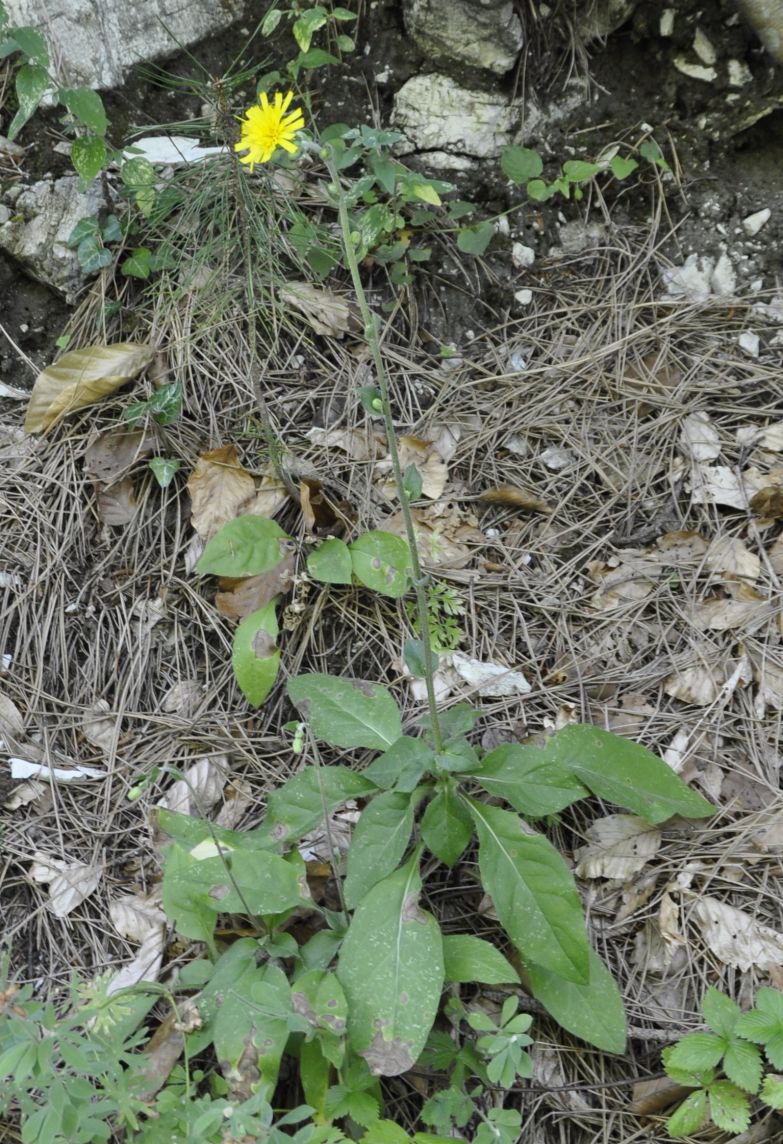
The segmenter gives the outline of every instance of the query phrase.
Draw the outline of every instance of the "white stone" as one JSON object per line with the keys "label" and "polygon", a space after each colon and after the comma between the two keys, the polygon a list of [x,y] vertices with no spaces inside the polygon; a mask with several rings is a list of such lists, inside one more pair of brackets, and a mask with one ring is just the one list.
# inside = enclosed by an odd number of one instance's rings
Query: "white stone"
{"label": "white stone", "polygon": [[765,208],[745,217],[742,221],[742,226],[746,234],[751,237],[756,235],[768,221],[771,216],[771,209]]}
{"label": "white stone", "polygon": [[683,57],[679,56],[673,60],[675,68],[680,72],[690,78],[709,83],[714,82],[717,78],[717,73],[714,67],[708,67],[692,63]]}
{"label": "white stone", "polygon": [[717,55],[714,47],[711,42],[699,26],[696,30],[693,43],[693,50],[703,64],[710,66],[714,65],[717,59]]}
{"label": "white stone", "polygon": [[729,59],[728,64],[728,78],[729,86],[737,88],[745,86],[753,80],[752,74],[749,68],[745,62],[735,59]]}
{"label": "white stone", "polygon": [[529,305],[532,300],[532,291],[526,287],[515,292],[514,295],[515,300],[521,305]]}
{"label": "white stone", "polygon": [[535,249],[518,242],[512,244],[512,261],[515,267],[520,269],[529,267],[533,265],[535,261]]}
{"label": "white stone", "polygon": [[663,38],[668,38],[672,36],[674,28],[675,12],[674,8],[666,8],[661,14],[659,22],[659,35]]}
{"label": "white stone", "polygon": [[[496,158],[504,146],[512,141],[521,119],[521,105],[517,102],[510,103],[496,94],[463,88],[447,76],[435,73],[411,77],[395,96],[391,119],[393,126],[405,133],[407,142],[397,146],[400,153],[412,150],[431,152],[438,154],[456,152],[458,157]],[[431,153],[427,158],[434,163]]]}
{"label": "white stone", "polygon": [[523,44],[522,24],[510,0],[404,0],[403,11],[406,30],[428,60],[457,62],[503,75],[514,66]]}
{"label": "white stone", "polygon": [[79,190],[80,179],[75,176],[66,176],[56,180],[45,179],[26,187],[17,186],[6,192],[5,200],[13,209],[13,213],[0,212],[0,248],[24,265],[36,279],[53,288],[71,300],[84,283],[85,277],[75,252],[66,245],[75,226],[81,219],[95,216],[104,204],[100,183],[94,182],[84,193]]}
{"label": "white stone", "polygon": [[740,348],[751,357],[758,358],[760,347],[760,340],[758,336],[755,332],[747,330],[742,332],[738,337],[737,341]]}
{"label": "white stone", "polygon": [[662,279],[667,293],[672,296],[684,297],[691,301],[704,301],[712,295],[727,297],[733,296],[736,286],[736,276],[730,260],[724,251],[716,263],[713,258],[695,253],[688,256],[684,264],[678,267],[667,267],[662,270]]}
{"label": "white stone", "polygon": [[137,0],[131,3],[120,0],[70,0],[58,4],[50,0],[5,0],[9,27],[31,25],[40,29],[48,39],[52,56],[57,62],[58,76],[70,86],[85,85],[91,87],[108,88],[122,83],[129,68],[136,63],[170,54],[228,26],[242,14],[238,0]]}

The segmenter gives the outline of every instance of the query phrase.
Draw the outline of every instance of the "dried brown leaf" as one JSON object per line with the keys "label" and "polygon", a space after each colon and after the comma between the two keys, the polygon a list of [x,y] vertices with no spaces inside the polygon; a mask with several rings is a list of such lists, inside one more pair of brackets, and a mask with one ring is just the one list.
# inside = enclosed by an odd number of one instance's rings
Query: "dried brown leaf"
{"label": "dried brown leaf", "polygon": [[239,579],[223,578],[219,581],[220,590],[215,597],[215,603],[219,612],[230,619],[241,620],[267,604],[278,595],[292,590],[295,565],[294,555],[289,555],[279,565],[263,574]]}
{"label": "dried brown leaf", "polygon": [[750,551],[741,539],[734,537],[716,537],[710,545],[706,557],[707,566],[714,571],[734,577],[755,581],[760,574],[761,564],[759,557]]}
{"label": "dried brown leaf", "polygon": [[779,485],[768,485],[756,492],[750,499],[750,508],[759,518],[778,520],[783,519],[783,488]]}
{"label": "dried brown leaf", "polygon": [[[465,567],[475,555],[477,548],[485,542],[484,534],[476,527],[476,517],[471,513],[464,512],[452,502],[440,501],[430,506],[411,509],[422,558],[426,563],[456,569]],[[406,534],[404,518],[399,511],[384,520],[384,529],[405,538]]]}
{"label": "dried brown leaf", "polygon": [[[405,434],[398,439],[399,460],[403,472],[411,465],[415,466],[422,480],[422,495],[435,501],[443,495],[448,479],[448,466],[432,442]],[[396,486],[393,478],[391,458],[387,457],[376,464],[374,473],[380,492],[389,499],[397,499]]]}
{"label": "dried brown leaf", "polygon": [[698,411],[689,415],[683,420],[680,441],[680,447],[685,454],[696,461],[705,461],[714,459],[720,454],[720,441],[719,434],[708,413],[702,411]]}
{"label": "dried brown leaf", "polygon": [[347,331],[358,333],[362,328],[361,318],[354,304],[330,290],[313,286],[304,281],[292,281],[279,291],[280,299],[301,313],[316,333],[321,335],[342,338]]}
{"label": "dried brown leaf", "polygon": [[57,362],[49,366],[39,374],[33,386],[24,426],[26,433],[45,432],[60,419],[70,413],[93,404],[137,377],[153,360],[154,352],[149,346],[133,343],[115,343],[110,345],[95,345],[65,353]]}
{"label": "dried brown leaf", "polygon": [[129,523],[134,519],[138,506],[133,481],[129,476],[105,488],[97,484],[97,508],[99,517],[105,525],[117,527],[123,526]]}
{"label": "dried brown leaf", "polygon": [[84,452],[84,469],[87,476],[94,481],[110,484],[141,458],[145,457],[154,451],[155,445],[151,437],[140,431],[136,432],[111,431],[101,434]]}
{"label": "dried brown leaf", "polygon": [[246,511],[244,507],[255,495],[256,489],[253,477],[239,462],[235,446],[229,443],[200,456],[186,485],[191,497],[191,521],[195,530],[202,539],[207,541],[226,523]]}
{"label": "dried brown leaf", "polygon": [[107,755],[111,753],[115,741],[117,718],[110,713],[110,706],[106,700],[102,699],[85,711],[82,729],[87,741]]}
{"label": "dried brown leaf", "polygon": [[763,970],[770,966],[783,964],[783,934],[759,922],[750,914],[712,897],[699,897],[693,904],[692,916],[699,927],[706,945],[723,963],[745,971],[755,966]]}
{"label": "dried brown leaf", "polygon": [[339,519],[321,481],[314,479],[305,478],[300,481],[299,486],[302,513],[306,527],[312,532],[328,533],[334,530],[339,523]]}
{"label": "dried brown leaf", "polygon": [[586,830],[587,845],[578,849],[575,854],[577,876],[581,878],[602,878],[626,880],[638,873],[657,852],[661,844],[662,836],[660,830],[650,826],[637,816],[626,814],[612,814],[597,820]]}
{"label": "dried brown leaf", "polygon": [[384,438],[365,429],[312,427],[305,435],[315,446],[336,449],[346,454],[350,459],[359,461],[374,460],[378,455],[380,449],[385,449],[386,445]]}
{"label": "dried brown leaf", "polygon": [[478,495],[478,499],[486,503],[495,504],[548,514],[552,513],[553,509],[546,501],[532,493],[510,484],[506,484],[486,490]]}

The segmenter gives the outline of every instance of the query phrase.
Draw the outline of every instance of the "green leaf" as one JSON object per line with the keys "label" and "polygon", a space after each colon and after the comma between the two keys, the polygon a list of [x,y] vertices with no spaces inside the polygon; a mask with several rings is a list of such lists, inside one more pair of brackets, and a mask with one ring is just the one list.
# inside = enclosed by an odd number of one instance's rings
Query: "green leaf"
{"label": "green leaf", "polygon": [[472,772],[480,784],[490,795],[502,798],[522,814],[533,817],[541,817],[558,812],[589,793],[565,765],[547,759],[547,749],[532,745],[511,743],[499,746],[485,756],[480,767]]}
{"label": "green leaf", "polygon": [[375,530],[365,533],[349,545],[354,575],[363,586],[395,599],[402,596],[408,591],[411,568],[410,552],[406,540],[387,532]]}
{"label": "green leaf", "polygon": [[332,18],[339,21],[353,21],[357,19],[357,13],[349,10],[343,7],[336,7],[332,9],[331,14]]}
{"label": "green leaf", "polygon": [[352,1089],[346,1085],[334,1085],[328,1090],[324,1103],[324,1112],[331,1119],[349,1117],[365,1128],[378,1119],[380,1110],[378,1099],[373,1095],[365,1091]]}
{"label": "green leaf", "polygon": [[707,1113],[707,1096],[704,1088],[690,1094],[667,1121],[667,1129],[670,1136],[675,1139],[693,1134],[704,1124]]}
{"label": "green leaf", "polygon": [[669,171],[669,165],[665,159],[662,151],[660,147],[654,139],[647,139],[639,146],[639,152],[643,157],[663,171]]}
{"label": "green leaf", "polygon": [[425,772],[434,766],[435,758],[433,750],[421,739],[401,735],[385,753],[381,755],[364,769],[363,775],[381,788],[390,790],[395,789],[400,792],[410,792],[418,785]]}
{"label": "green leaf", "polygon": [[339,65],[340,60],[330,53],[318,48],[316,48],[302,54],[298,57],[296,62],[299,68],[312,69],[332,65]]}
{"label": "green leaf", "polygon": [[519,983],[519,975],[507,959],[489,942],[474,936],[473,935],[444,935],[443,940],[444,970],[446,982],[466,983],[479,983],[493,985]]}
{"label": "green leaf", "polygon": [[321,766],[305,768],[270,793],[267,802],[267,816],[258,834],[259,839],[270,839],[280,844],[292,844],[322,822],[324,818],[349,799],[363,797],[373,792],[374,788],[364,777],[344,766]]}
{"label": "green leaf", "polygon": [[148,462],[148,466],[153,473],[158,484],[162,488],[167,488],[171,483],[175,474],[180,470],[182,462],[178,459],[159,457],[151,458]]}
{"label": "green leaf", "polygon": [[560,1025],[583,1040],[605,1051],[619,1054],[624,1052],[626,1043],[626,1023],[622,998],[616,982],[598,955],[590,948],[589,953],[589,979],[584,985],[564,980],[561,976],[540,965],[529,963],[527,969],[531,991]]}
{"label": "green leaf", "polygon": [[423,487],[423,481],[420,473],[414,463],[407,466],[403,475],[403,492],[408,500],[415,501],[419,499],[421,495]]}
{"label": "green leaf", "polygon": [[146,247],[139,247],[133,249],[128,257],[123,260],[120,267],[123,274],[127,277],[132,277],[144,280],[150,276],[151,270],[152,253],[150,249]]}
{"label": "green leaf", "polygon": [[721,1080],[709,1086],[709,1098],[710,1114],[716,1126],[724,1132],[735,1133],[743,1132],[748,1128],[750,1121],[750,1108],[748,1096],[729,1081]]}
{"label": "green leaf", "polygon": [[538,152],[521,146],[508,146],[502,150],[500,162],[501,168],[506,177],[517,183],[522,183],[541,175],[543,168],[543,162]]}
{"label": "green leaf", "polygon": [[103,139],[97,136],[87,136],[75,139],[71,148],[71,160],[75,169],[82,179],[87,183],[91,182],[97,175],[106,163],[107,155],[106,145]]}
{"label": "green leaf", "polygon": [[676,1044],[668,1050],[666,1060],[667,1066],[692,1073],[697,1073],[716,1066],[723,1056],[726,1046],[725,1040],[709,1032],[695,1032],[687,1034]]}
{"label": "green leaf", "polygon": [[20,68],[16,75],[15,83],[18,106],[17,111],[8,129],[7,135],[8,141],[13,141],[18,135],[22,128],[38,107],[42,98],[51,86],[46,68],[35,64],[27,64]]}
{"label": "green leaf", "polygon": [[93,216],[89,216],[78,221],[71,232],[67,240],[67,246],[70,248],[78,247],[85,239],[98,237],[100,232],[99,224],[97,218]]}
{"label": "green leaf", "polygon": [[[425,678],[427,674],[423,640],[406,637],[403,646],[403,654],[405,665],[414,677]],[[437,671],[438,656],[432,651],[433,663],[433,669]]]}
{"label": "green leaf", "polygon": [[27,26],[13,28],[10,32],[10,39],[25,57],[44,68],[48,68],[50,61],[48,47],[45,37],[37,29]]}
{"label": "green leaf", "polygon": [[760,1049],[755,1045],[739,1039],[735,1039],[730,1042],[725,1052],[722,1067],[728,1079],[740,1088],[752,1094],[758,1093],[763,1070],[763,1063]]}
{"label": "green leaf", "polygon": [[436,1016],[443,983],[443,958],[441,934],[436,920],[417,905],[422,884],[418,871],[418,851],[404,866],[377,884],[363,899],[356,911],[344,941],[339,960],[338,975],[348,1000],[349,1010],[348,1039],[356,1052],[364,1058],[375,1075],[392,1076],[407,1072],[420,1055]]}
{"label": "green leaf", "polygon": [[160,386],[145,404],[157,424],[166,426],[175,423],[182,411],[182,386],[180,382],[173,382]]}
{"label": "green leaf", "polygon": [[376,154],[368,156],[368,166],[385,192],[391,196],[394,192],[398,173],[400,172],[400,165],[384,154]]}
{"label": "green leaf", "polygon": [[276,611],[277,596],[265,606],[243,619],[234,633],[232,663],[238,684],[248,702],[254,707],[259,707],[269,695],[277,676],[280,662],[280,652],[275,642],[279,631]]}
{"label": "green leaf", "polygon": [[610,169],[615,178],[619,180],[623,180],[627,177],[638,167],[638,163],[635,159],[622,157],[618,154],[613,157],[610,162]]}
{"label": "green leaf", "polygon": [[80,243],[76,253],[81,268],[87,273],[92,273],[109,265],[113,260],[113,255],[103,244],[98,234],[84,238]]}
{"label": "green leaf", "polygon": [[260,31],[262,36],[267,37],[272,35],[278,26],[283,15],[283,11],[276,8],[272,8],[266,14],[261,24]]}
{"label": "green leaf", "polygon": [[484,254],[495,233],[493,222],[486,221],[473,226],[460,228],[457,237],[457,246],[460,251],[477,257]]}
{"label": "green leaf", "polygon": [[352,580],[352,564],[351,555],[348,547],[342,540],[334,538],[326,540],[308,556],[307,565],[308,572],[313,579],[322,582],[336,584],[350,584]]}
{"label": "green leaf", "polygon": [[401,1126],[390,1120],[379,1120],[372,1124],[360,1139],[360,1144],[409,1144],[409,1135]]}
{"label": "green leaf", "polygon": [[155,185],[157,178],[153,165],[145,158],[140,156],[124,161],[121,170],[121,177],[124,184],[135,200],[137,207],[145,217],[150,217],[155,201]]}
{"label": "green leaf", "polygon": [[740,1016],[735,1031],[738,1035],[765,1047],[766,1054],[773,1067],[783,1070],[783,992],[769,987],[761,987],[757,995],[755,1008]]}
{"label": "green leaf", "polygon": [[765,1077],[760,1096],[762,1101],[770,1107],[777,1110],[783,1109],[783,1076],[770,1073]]}
{"label": "green leaf", "polygon": [[472,773],[477,769],[478,757],[476,750],[465,738],[461,737],[447,743],[442,752],[436,753],[436,764],[444,770],[455,773]]}
{"label": "green leaf", "polygon": [[602,170],[601,164],[579,160],[568,160],[563,165],[563,174],[568,181],[582,182],[588,181]]}
{"label": "green leaf", "polygon": [[525,959],[548,967],[551,972],[574,982],[588,982],[590,973],[589,950],[580,901],[571,872],[558,852],[542,835],[527,834],[525,825],[516,814],[469,799],[469,804],[479,835],[479,866],[482,884],[491,897],[500,922]]}
{"label": "green leaf", "polygon": [[345,748],[363,747],[382,750],[388,747],[402,735],[400,713],[394,700],[386,688],[379,684],[314,673],[300,676],[288,681],[288,694],[315,736],[333,746]]}
{"label": "green leaf", "polygon": [[221,1063],[221,1068],[238,1076],[250,1056],[259,1075],[253,1080],[253,1090],[261,1093],[264,1099],[270,1099],[277,1083],[282,1056],[290,1035],[287,1015],[291,1011],[290,992],[286,978],[276,966],[266,965],[248,973],[243,977],[241,990],[237,987],[226,991],[216,1012],[212,1028],[215,1054]]}
{"label": "green leaf", "polygon": [[317,5],[313,8],[305,10],[299,18],[293,22],[292,31],[295,39],[302,53],[307,53],[310,47],[313,33],[325,25],[327,18],[327,13],[321,5]]}
{"label": "green leaf", "polygon": [[596,795],[629,809],[651,824],[661,823],[676,814],[686,817],[704,817],[716,812],[713,806],[679,779],[668,765],[641,745],[628,739],[589,725],[568,725],[555,733],[547,742],[544,752],[547,759],[567,768]]}
{"label": "green leaf", "polygon": [[88,129],[100,136],[105,135],[108,126],[108,122],[103,102],[99,94],[86,86],[75,89],[61,89],[58,93],[61,102],[67,107],[68,111]]}
{"label": "green leaf", "polygon": [[552,197],[557,193],[557,187],[554,185],[549,185],[540,179],[534,179],[527,183],[526,190],[529,198],[534,201],[541,202],[546,201]]}
{"label": "green leaf", "polygon": [[436,794],[428,805],[421,823],[421,837],[427,848],[441,861],[450,867],[454,865],[467,847],[473,835],[473,826],[470,814],[457,793],[456,788],[448,787]]}
{"label": "green leaf", "polygon": [[727,996],[715,988],[710,986],[705,993],[702,1002],[702,1014],[709,1027],[723,1037],[728,1038],[732,1037],[741,1014],[739,1006]]}
{"label": "green leaf", "polygon": [[253,515],[244,515],[227,522],[215,536],[210,539],[196,567],[198,574],[211,574],[236,578],[257,575],[269,571],[280,563],[285,555],[280,542],[290,539],[274,520]]}
{"label": "green leaf", "polygon": [[412,832],[414,809],[422,797],[388,791],[377,796],[365,807],[355,827],[347,858],[347,873],[343,888],[346,906],[350,909],[355,908],[370,889],[395,869],[405,853]]}

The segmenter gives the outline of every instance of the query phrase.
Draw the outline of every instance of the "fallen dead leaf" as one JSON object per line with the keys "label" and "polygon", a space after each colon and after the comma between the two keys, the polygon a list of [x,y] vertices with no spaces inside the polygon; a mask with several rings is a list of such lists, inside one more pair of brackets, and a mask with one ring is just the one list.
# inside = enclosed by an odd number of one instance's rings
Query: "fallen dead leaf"
{"label": "fallen dead leaf", "polygon": [[109,485],[140,459],[146,457],[155,450],[155,444],[152,438],[143,432],[110,431],[102,434],[86,449],[83,457],[85,474],[94,481]]}
{"label": "fallen dead leaf", "polygon": [[101,699],[85,712],[82,728],[84,735],[88,742],[99,749],[106,755],[110,755],[113,749],[117,732],[117,720],[115,716],[110,714],[110,706],[106,700]]}
{"label": "fallen dead leaf", "polygon": [[316,446],[337,449],[347,455],[350,459],[360,461],[375,460],[381,450],[386,450],[386,442],[383,436],[365,429],[351,428],[327,428],[313,427],[304,435]]}
{"label": "fallen dead leaf", "polygon": [[769,485],[762,488],[750,498],[750,507],[756,516],[764,519],[777,520],[783,519],[783,488],[779,485]]}
{"label": "fallen dead leaf", "polygon": [[279,291],[280,299],[301,313],[317,334],[341,339],[346,332],[359,333],[362,328],[361,318],[355,305],[334,292],[326,289],[313,286],[304,281],[292,281]]}
{"label": "fallen dead leaf", "polygon": [[762,429],[755,427],[743,427],[737,430],[736,435],[737,443],[743,446],[758,447],[770,452],[778,452],[783,451],[783,420],[769,425]]}
{"label": "fallen dead leaf", "polygon": [[215,603],[220,613],[230,619],[241,620],[263,607],[278,595],[292,591],[295,566],[295,559],[292,553],[268,572],[255,576],[237,579],[221,578],[219,582],[220,591],[216,592]]}
{"label": "fallen dead leaf", "polygon": [[209,540],[226,523],[245,511],[243,506],[255,496],[255,483],[251,474],[240,465],[235,446],[228,444],[201,455],[186,484],[191,498],[191,521],[195,530],[204,541]]}
{"label": "fallen dead leaf", "polygon": [[137,377],[154,360],[154,352],[149,346],[133,343],[115,343],[110,345],[95,345],[67,352],[38,375],[33,387],[24,425],[26,433],[44,432],[69,413],[93,404]]}
{"label": "fallen dead leaf", "polygon": [[679,906],[666,890],[662,895],[657,916],[648,920],[646,924],[636,935],[633,959],[636,964],[654,973],[665,974],[670,970],[678,950],[686,945],[687,941],[682,932],[679,917]]}
{"label": "fallen dead leaf", "polygon": [[100,882],[101,870],[82,863],[68,863],[37,852],[29,872],[34,881],[49,884],[49,908],[56,917],[61,918],[66,916],[96,890]]}
{"label": "fallen dead leaf", "polygon": [[727,583],[727,594],[712,596],[693,607],[690,618],[693,625],[701,630],[726,631],[740,628],[747,632],[753,632],[768,621],[770,613],[770,605],[768,600],[746,585],[738,583]]}
{"label": "fallen dead leaf", "polygon": [[215,818],[216,825],[229,829],[236,829],[254,803],[254,793],[250,783],[243,779],[235,779],[227,783],[222,793],[223,802]]}
{"label": "fallen dead leaf", "polygon": [[651,1116],[659,1113],[674,1103],[683,1099],[692,1093],[693,1089],[678,1084],[665,1076],[649,1080],[637,1081],[632,1088],[632,1099],[627,1111],[639,1116]]}
{"label": "fallen dead leaf", "polygon": [[22,715],[15,703],[5,695],[0,692],[0,740],[13,739],[24,735],[24,723]]}
{"label": "fallen dead leaf", "polygon": [[546,501],[532,493],[510,484],[506,484],[486,490],[478,495],[477,499],[486,503],[495,504],[548,514],[552,513],[553,509]]}
{"label": "fallen dead leaf", "polygon": [[779,576],[783,576],[783,532],[775,540],[767,553],[770,565],[775,573]]}
{"label": "fallen dead leaf", "polygon": [[104,489],[96,485],[98,515],[105,525],[116,527],[124,526],[132,521],[135,517],[138,506],[133,481],[129,476]]}
{"label": "fallen dead leaf", "polygon": [[[451,501],[439,501],[432,506],[411,509],[422,559],[425,563],[456,569],[465,567],[473,558],[478,547],[485,543],[486,537],[477,527],[477,520],[473,513],[463,511]],[[384,529],[404,538],[406,537],[405,523],[402,513],[398,512],[387,518],[383,524]]]}
{"label": "fallen dead leaf", "polygon": [[[448,478],[448,466],[432,442],[408,435],[399,437],[398,446],[400,465],[403,472],[411,465],[415,466],[422,481],[422,495],[433,500],[440,499],[445,489]],[[396,485],[393,478],[391,457],[386,457],[376,464],[374,470],[374,479],[380,492],[388,499],[393,500],[397,498]]]}
{"label": "fallen dead leaf", "polygon": [[586,830],[587,845],[578,849],[575,854],[577,876],[581,878],[602,878],[626,880],[638,873],[657,852],[661,844],[662,836],[660,830],[650,826],[637,816],[626,814],[612,814],[597,820]]}
{"label": "fallen dead leaf", "polygon": [[200,759],[185,771],[182,779],[177,780],[164,797],[155,805],[171,811],[203,818],[221,798],[229,773],[228,759],[225,754]]}
{"label": "fallen dead leaf", "polygon": [[661,564],[637,556],[631,552],[620,552],[617,557],[613,557],[606,562],[600,561],[590,561],[587,566],[588,576],[600,586],[591,598],[591,605],[599,611],[610,611],[625,604],[643,601],[652,594],[662,573]]}
{"label": "fallen dead leaf", "polygon": [[708,547],[707,543],[699,532],[685,530],[666,532],[654,542],[653,546],[644,550],[644,554],[648,559],[658,561],[669,566],[701,565]]}
{"label": "fallen dead leaf", "polygon": [[726,964],[745,971],[754,966],[763,970],[783,964],[783,934],[757,921],[752,915],[712,897],[698,897],[693,905],[692,915],[707,946],[713,954]]}
{"label": "fallen dead leaf", "polygon": [[[666,694],[685,703],[701,706],[707,706],[713,703],[726,687],[734,668],[718,656],[715,649],[709,643],[692,647],[693,663],[683,665],[672,672],[664,679],[663,687]],[[734,682],[734,687],[743,682],[742,674]],[[744,665],[743,674],[747,674],[748,665]]]}
{"label": "fallen dead leaf", "polygon": [[204,689],[197,679],[186,679],[179,681],[172,686],[164,696],[161,704],[163,711],[169,714],[175,714],[184,719],[191,718],[200,705],[204,697]]}
{"label": "fallen dead leaf", "polygon": [[9,758],[12,779],[26,779],[36,777],[53,780],[59,782],[82,781],[105,777],[107,772],[101,769],[80,765],[74,765],[68,768],[51,766],[44,763],[30,761],[19,758]]}
{"label": "fallen dead leaf", "polygon": [[688,415],[683,421],[680,438],[680,446],[683,452],[694,461],[706,461],[714,459],[720,454],[720,439],[719,434],[708,413],[699,411]]}
{"label": "fallen dead leaf", "polygon": [[755,581],[760,574],[761,564],[759,557],[750,551],[741,539],[734,537],[717,537],[711,543],[706,555],[706,564],[713,571],[725,574],[729,576]]}
{"label": "fallen dead leaf", "polygon": [[778,711],[783,711],[783,669],[765,658],[754,661],[753,676],[757,686],[757,698],[763,715],[766,706]]}
{"label": "fallen dead leaf", "polygon": [[142,940],[141,945],[135,957],[116,974],[108,984],[107,996],[143,981],[153,982],[158,979],[162,965],[167,939],[167,926],[165,920]]}
{"label": "fallen dead leaf", "polygon": [[497,663],[480,661],[469,657],[460,652],[455,651],[450,656],[451,664],[458,677],[481,697],[499,697],[526,694],[532,690],[531,685],[522,673]]}
{"label": "fallen dead leaf", "polygon": [[157,931],[161,925],[166,926],[166,919],[161,903],[161,892],[159,886],[149,894],[130,894],[114,900],[109,904],[109,912],[113,924],[120,935],[134,942],[141,943],[152,933]]}
{"label": "fallen dead leaf", "polygon": [[694,504],[708,503],[741,509],[747,509],[751,498],[767,484],[766,476],[752,465],[741,474],[726,466],[695,465],[691,473],[691,495]]}
{"label": "fallen dead leaf", "polygon": [[331,500],[324,490],[324,486],[321,481],[309,478],[302,478],[299,483],[300,500],[302,513],[305,524],[310,532],[326,534],[331,533],[339,525],[339,519]]}

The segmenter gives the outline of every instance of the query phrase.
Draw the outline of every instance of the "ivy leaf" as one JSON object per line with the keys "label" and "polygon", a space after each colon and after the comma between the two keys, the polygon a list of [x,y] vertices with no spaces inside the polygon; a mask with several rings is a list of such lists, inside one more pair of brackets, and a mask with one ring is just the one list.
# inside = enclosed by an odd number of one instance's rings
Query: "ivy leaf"
{"label": "ivy leaf", "polygon": [[564,1028],[588,1043],[608,1052],[623,1053],[626,1045],[626,1023],[623,1002],[617,983],[598,955],[590,948],[589,953],[589,980],[583,984],[568,981],[540,965],[528,964],[527,969],[530,988],[535,998],[543,1004],[552,1017]]}
{"label": "ivy leaf", "polygon": [[[30,26],[23,26],[9,30],[9,43],[15,46],[25,57],[44,68],[48,68],[50,61],[47,41],[40,31]],[[4,8],[0,5],[0,13],[4,12]],[[5,26],[0,22],[0,28]]]}
{"label": "ivy leaf", "polygon": [[276,644],[279,629],[276,611],[277,596],[264,607],[248,615],[239,625],[234,633],[232,663],[239,688],[252,707],[259,707],[269,695],[277,676],[280,662],[280,651]]}
{"label": "ivy leaf", "polygon": [[464,227],[459,230],[457,237],[457,248],[462,252],[478,257],[484,254],[495,233],[494,223],[486,221],[473,226]]}
{"label": "ivy leaf", "polygon": [[167,488],[171,483],[176,472],[180,469],[182,462],[178,459],[166,458],[159,456],[148,461],[148,466],[153,473],[158,484],[162,488]]}
{"label": "ivy leaf", "polygon": [[421,1053],[436,1017],[444,976],[441,932],[435,919],[420,908],[418,902],[421,884],[418,868],[420,850],[401,868],[377,884],[360,902],[343,942],[337,973],[349,1003],[348,1036],[353,1049],[366,1061],[374,1075],[394,1076],[409,1071]]}
{"label": "ivy leaf", "polygon": [[97,136],[78,137],[73,142],[70,155],[73,166],[85,183],[91,182],[104,166],[107,156],[106,146],[104,140]]}
{"label": "ivy leaf", "polygon": [[469,804],[479,835],[479,866],[482,884],[491,897],[502,925],[525,959],[548,967],[552,972],[570,981],[586,983],[589,979],[589,950],[580,900],[570,871],[558,851],[541,835],[527,833],[525,825],[516,814],[469,799]]}
{"label": "ivy leaf", "polygon": [[108,126],[108,122],[103,102],[99,94],[86,86],[74,89],[60,89],[58,94],[61,101],[67,107],[68,111],[88,129],[100,136],[105,135]]}
{"label": "ivy leaf", "polygon": [[288,539],[287,535],[274,520],[249,514],[228,521],[207,544],[195,570],[200,574],[210,574],[235,578],[258,575],[271,570],[281,562],[285,555],[281,547],[281,541]]}
{"label": "ivy leaf", "polygon": [[310,726],[315,736],[333,746],[345,748],[363,747],[382,750],[390,746],[402,735],[401,717],[396,703],[386,688],[379,684],[314,673],[296,677],[288,683],[289,697]]}
{"label": "ivy leaf", "polygon": [[695,1133],[705,1122],[707,1111],[707,1094],[703,1088],[696,1092],[691,1093],[667,1121],[667,1129],[670,1136],[675,1139]]}
{"label": "ivy leaf", "polygon": [[348,852],[346,877],[343,888],[346,905],[352,910],[373,886],[395,869],[405,853],[412,832],[414,811],[423,791],[415,799],[408,794],[387,791],[375,797],[364,809],[356,825]]}
{"label": "ivy leaf", "polygon": [[494,985],[518,983],[519,977],[515,969],[496,947],[489,942],[472,935],[471,934],[444,935],[443,942],[445,981],[460,983],[480,983]]}
{"label": "ivy leaf", "polygon": [[717,1127],[725,1132],[737,1134],[746,1130],[750,1122],[750,1108],[748,1096],[729,1081],[724,1080],[713,1083],[709,1088],[709,1101],[711,1117]]}
{"label": "ivy leaf", "polygon": [[715,808],[701,796],[683,783],[666,763],[638,743],[590,725],[569,725],[556,732],[547,742],[544,751],[546,758],[565,767],[596,795],[631,810],[653,826],[677,814],[687,817],[703,817],[715,813]]}
{"label": "ivy leaf", "polygon": [[51,85],[46,68],[35,64],[28,64],[21,67],[17,73],[15,83],[18,107],[17,111],[8,129],[7,136],[9,142],[13,141],[18,135],[22,128],[37,109],[45,93],[49,90]]}
{"label": "ivy leaf", "polygon": [[613,157],[610,162],[610,169],[615,178],[620,181],[629,176],[638,166],[638,161],[632,158],[623,157],[618,154]]}
{"label": "ivy leaf", "polygon": [[749,1040],[764,1046],[766,1054],[773,1067],[783,1070],[783,993],[770,987],[763,987],[758,990],[755,1008],[740,1016],[736,1026],[736,1033]]}

